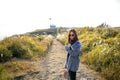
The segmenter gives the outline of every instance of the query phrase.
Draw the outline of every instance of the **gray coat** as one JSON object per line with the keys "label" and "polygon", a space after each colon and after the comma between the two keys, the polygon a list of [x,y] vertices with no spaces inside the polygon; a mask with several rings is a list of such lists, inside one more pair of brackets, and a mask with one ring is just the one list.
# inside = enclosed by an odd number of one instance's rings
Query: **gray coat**
{"label": "gray coat", "polygon": [[[69,47],[65,48],[67,52],[67,56],[65,66],[65,68],[69,70],[77,72],[76,71],[78,70],[79,64],[80,61],[79,56],[81,52],[81,43],[78,41],[76,41],[73,45]],[[69,48],[71,47],[71,49]],[[68,56],[69,54],[69,58]]]}

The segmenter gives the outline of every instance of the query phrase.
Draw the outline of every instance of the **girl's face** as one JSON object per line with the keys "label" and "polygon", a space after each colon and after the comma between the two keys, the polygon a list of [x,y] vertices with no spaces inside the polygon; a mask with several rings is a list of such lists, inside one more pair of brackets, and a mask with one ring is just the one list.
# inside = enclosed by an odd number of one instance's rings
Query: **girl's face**
{"label": "girl's face", "polygon": [[74,40],[75,36],[76,35],[72,32],[71,31],[69,35],[70,39],[70,40]]}

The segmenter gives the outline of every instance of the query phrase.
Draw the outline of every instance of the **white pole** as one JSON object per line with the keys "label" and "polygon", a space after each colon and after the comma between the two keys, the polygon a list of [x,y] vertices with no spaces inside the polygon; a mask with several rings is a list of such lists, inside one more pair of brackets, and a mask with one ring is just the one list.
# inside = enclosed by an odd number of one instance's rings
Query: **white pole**
{"label": "white pole", "polygon": [[51,18],[49,18],[50,22],[50,26],[51,24]]}

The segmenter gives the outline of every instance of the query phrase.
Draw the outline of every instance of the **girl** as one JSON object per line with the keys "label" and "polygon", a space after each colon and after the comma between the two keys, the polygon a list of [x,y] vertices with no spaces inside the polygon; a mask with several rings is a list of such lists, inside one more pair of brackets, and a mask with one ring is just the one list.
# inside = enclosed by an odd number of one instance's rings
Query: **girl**
{"label": "girl", "polygon": [[75,30],[73,29],[69,31],[68,40],[68,44],[69,42],[70,46],[65,46],[65,50],[67,51],[67,55],[65,67],[67,70],[69,74],[70,78],[70,80],[76,80],[76,73],[78,69],[80,60],[79,57],[79,56],[81,52],[81,43],[79,42],[77,34]]}

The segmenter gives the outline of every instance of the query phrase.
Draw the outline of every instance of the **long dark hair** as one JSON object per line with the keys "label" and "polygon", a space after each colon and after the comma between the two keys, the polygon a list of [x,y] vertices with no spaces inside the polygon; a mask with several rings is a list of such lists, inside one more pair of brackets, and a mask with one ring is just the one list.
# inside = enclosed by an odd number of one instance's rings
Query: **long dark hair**
{"label": "long dark hair", "polygon": [[68,37],[68,43],[71,43],[70,34],[72,32],[73,32],[75,36],[74,41],[77,41],[78,39],[78,37],[75,29],[71,29],[69,32]]}

